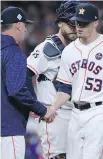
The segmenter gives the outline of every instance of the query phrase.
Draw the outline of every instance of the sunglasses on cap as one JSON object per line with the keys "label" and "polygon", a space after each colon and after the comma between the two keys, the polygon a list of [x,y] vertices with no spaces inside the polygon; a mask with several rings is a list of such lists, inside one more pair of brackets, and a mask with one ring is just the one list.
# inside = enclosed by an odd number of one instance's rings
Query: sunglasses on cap
{"label": "sunglasses on cap", "polygon": [[89,22],[85,22],[75,21],[75,25],[81,27],[86,27],[91,23]]}

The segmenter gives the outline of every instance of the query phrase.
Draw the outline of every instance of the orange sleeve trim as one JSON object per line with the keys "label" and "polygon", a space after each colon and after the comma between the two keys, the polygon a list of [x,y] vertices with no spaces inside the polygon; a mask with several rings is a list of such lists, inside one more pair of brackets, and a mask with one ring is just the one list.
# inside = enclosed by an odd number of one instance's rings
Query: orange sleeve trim
{"label": "orange sleeve trim", "polygon": [[27,64],[27,67],[31,69],[34,73],[36,73],[37,76],[39,74],[31,65]]}
{"label": "orange sleeve trim", "polygon": [[16,152],[15,148],[14,139],[12,135],[12,140],[14,152],[14,159],[16,159]]}
{"label": "orange sleeve trim", "polygon": [[69,82],[65,80],[61,79],[57,77],[57,80],[61,82],[66,83],[70,85],[71,85],[71,82]]}

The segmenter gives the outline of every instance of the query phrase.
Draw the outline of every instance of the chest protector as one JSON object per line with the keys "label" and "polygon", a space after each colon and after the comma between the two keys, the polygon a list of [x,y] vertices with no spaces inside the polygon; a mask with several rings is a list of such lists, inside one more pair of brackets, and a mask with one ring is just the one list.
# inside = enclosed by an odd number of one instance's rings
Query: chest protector
{"label": "chest protector", "polygon": [[[44,54],[46,57],[46,58],[51,59],[52,59],[56,58],[61,57],[62,52],[65,46],[64,45],[58,36],[54,35],[51,35],[46,38],[48,41],[44,46],[43,50]],[[49,41],[49,40],[53,42],[52,43],[50,42]]]}

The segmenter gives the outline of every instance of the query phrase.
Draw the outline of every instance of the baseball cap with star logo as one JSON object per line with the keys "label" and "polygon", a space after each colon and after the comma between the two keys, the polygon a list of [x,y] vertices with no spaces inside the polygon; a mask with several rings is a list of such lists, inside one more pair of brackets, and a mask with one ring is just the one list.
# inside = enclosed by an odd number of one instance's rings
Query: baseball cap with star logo
{"label": "baseball cap with star logo", "polygon": [[77,7],[75,16],[72,18],[70,20],[82,22],[93,22],[97,20],[98,20],[98,10],[95,6],[90,3],[82,3],[77,6]]}
{"label": "baseball cap with star logo", "polygon": [[33,23],[33,21],[27,19],[27,16],[25,12],[20,8],[12,6],[11,6],[7,8],[2,11],[1,16],[1,21],[0,19],[1,24],[9,24],[21,22],[28,23]]}

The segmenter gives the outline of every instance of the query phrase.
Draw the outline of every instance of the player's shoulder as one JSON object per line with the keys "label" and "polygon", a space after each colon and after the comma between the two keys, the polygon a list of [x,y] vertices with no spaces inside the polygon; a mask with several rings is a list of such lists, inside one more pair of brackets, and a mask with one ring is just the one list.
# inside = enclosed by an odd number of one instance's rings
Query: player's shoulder
{"label": "player's shoulder", "polygon": [[100,34],[100,38],[103,42],[103,34]]}
{"label": "player's shoulder", "polygon": [[78,39],[76,39],[76,40],[70,43],[64,48],[63,52],[67,51],[69,48],[70,52],[72,49],[75,49],[75,43],[79,42],[78,41]]}
{"label": "player's shoulder", "polygon": [[[99,34],[98,38],[94,41],[96,44],[96,45],[100,43],[100,45],[103,41],[103,34]],[[102,46],[103,46],[103,45],[102,44]]]}
{"label": "player's shoulder", "polygon": [[103,38],[103,34],[100,34],[101,38]]}
{"label": "player's shoulder", "polygon": [[30,54],[28,58],[29,59],[37,59],[42,57],[43,55],[44,57],[43,50],[44,42],[40,42],[42,43],[38,44]]}
{"label": "player's shoulder", "polygon": [[61,40],[60,40],[58,36],[54,35],[50,36],[49,36],[44,40],[45,41],[41,43],[37,46],[36,46],[34,50],[32,51],[31,56],[33,55],[37,56],[39,53],[39,56],[43,56],[48,59],[50,60],[55,59],[59,59],[57,58],[61,57],[62,52],[65,46],[64,45]]}
{"label": "player's shoulder", "polygon": [[35,47],[35,48],[31,53],[31,54],[37,52],[43,53],[43,48],[45,44],[45,41],[42,42]]}
{"label": "player's shoulder", "polygon": [[67,58],[72,52],[73,54],[73,50],[75,49],[75,43],[77,43],[78,39],[76,39],[76,40],[70,43],[65,47],[63,51],[62,56],[66,56]]}
{"label": "player's shoulder", "polygon": [[34,49],[30,54],[30,56],[39,54],[40,56],[44,56],[44,48],[45,46],[48,42],[52,44],[52,41],[51,41],[46,38],[44,41],[37,45]]}
{"label": "player's shoulder", "polygon": [[52,44],[52,41],[47,39],[47,37],[44,41],[37,45],[33,51],[32,52],[32,53],[37,52],[38,52],[38,51],[43,53],[43,50],[45,46],[48,42]]}
{"label": "player's shoulder", "polygon": [[46,42],[43,49],[44,54],[46,57],[47,58],[50,60],[51,59],[56,59],[60,57],[61,57],[62,52],[64,48],[65,47],[60,38],[56,35],[51,35],[47,37],[45,41],[46,41]]}

